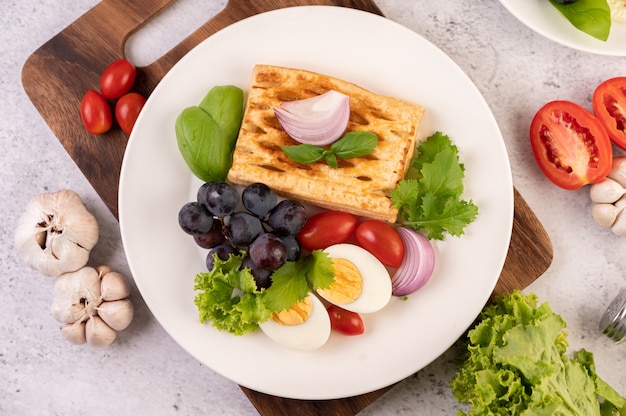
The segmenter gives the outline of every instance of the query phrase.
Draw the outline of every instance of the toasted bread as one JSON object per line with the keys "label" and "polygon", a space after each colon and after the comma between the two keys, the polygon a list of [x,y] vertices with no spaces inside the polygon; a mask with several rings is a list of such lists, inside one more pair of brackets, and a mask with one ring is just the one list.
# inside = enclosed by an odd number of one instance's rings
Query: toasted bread
{"label": "toasted bread", "polygon": [[[326,209],[339,210],[361,216],[395,222],[398,214],[391,201],[389,195],[406,173],[414,153],[419,124],[424,111],[423,107],[400,99],[375,94],[352,83],[328,76],[304,70],[265,65],[255,65],[242,124],[234,153],[233,163],[228,175],[229,181],[244,185],[256,182],[265,183],[280,195]],[[280,146],[300,144],[286,134],[273,113],[273,109],[285,101],[302,99],[325,93],[331,89],[350,96],[351,113],[347,131],[367,131],[375,133],[379,139],[378,145],[370,155],[346,160],[338,159],[339,169],[334,169],[324,161],[307,164],[296,163],[283,152]]]}

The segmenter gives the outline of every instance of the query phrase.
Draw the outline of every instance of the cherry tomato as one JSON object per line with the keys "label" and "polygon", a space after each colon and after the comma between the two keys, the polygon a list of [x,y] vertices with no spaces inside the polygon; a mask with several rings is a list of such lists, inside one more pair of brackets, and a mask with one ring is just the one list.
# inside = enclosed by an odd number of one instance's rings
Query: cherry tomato
{"label": "cherry tomato", "polygon": [[617,77],[605,81],[598,86],[594,92],[592,103],[594,113],[606,129],[611,140],[619,147],[626,150],[626,77]]}
{"label": "cherry tomato", "polygon": [[337,211],[326,211],[311,216],[297,236],[301,246],[305,250],[311,251],[318,249],[323,249],[332,245],[342,243],[348,240],[353,234],[357,226],[358,222],[357,218],[353,215],[345,212]]}
{"label": "cherry tomato", "polygon": [[376,257],[379,261],[388,266],[398,268],[401,263],[404,256],[404,245],[401,238],[396,229],[386,222],[378,220],[368,220],[359,224],[355,232],[355,237],[358,244]]}
{"label": "cherry tomato", "polygon": [[120,59],[111,63],[103,72],[100,79],[100,91],[103,96],[108,99],[118,99],[128,92],[129,92],[133,85],[136,77],[136,69],[130,62],[124,59]]}
{"label": "cherry tomato", "polygon": [[138,93],[132,92],[121,97],[117,102],[115,108],[115,116],[118,123],[126,135],[130,135],[138,116],[146,101],[145,97]]}
{"label": "cherry tomato", "polygon": [[112,113],[108,102],[101,94],[94,90],[88,90],[83,97],[81,102],[80,111],[81,119],[84,126],[91,134],[99,134],[107,132],[112,127]]}
{"label": "cherry tomato", "polygon": [[596,183],[604,179],[610,170],[612,162],[612,151],[611,142],[605,129],[595,116],[577,104],[567,101],[553,101],[544,105],[535,115],[530,125],[530,140],[533,153],[540,168],[548,179],[563,189],[572,190],[578,189],[589,183]]}
{"label": "cherry tomato", "polygon": [[348,311],[336,305],[330,305],[327,310],[329,315],[332,329],[345,335],[359,335],[364,333],[364,324],[359,314],[354,312]]}

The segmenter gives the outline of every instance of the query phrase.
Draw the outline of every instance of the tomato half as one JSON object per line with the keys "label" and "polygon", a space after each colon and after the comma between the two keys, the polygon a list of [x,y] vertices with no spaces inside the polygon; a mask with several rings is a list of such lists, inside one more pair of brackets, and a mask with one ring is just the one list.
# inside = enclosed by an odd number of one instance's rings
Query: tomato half
{"label": "tomato half", "polygon": [[546,104],[535,114],[530,127],[530,143],[536,160],[540,168],[548,179],[561,188],[569,190],[576,190],[589,183],[596,183],[604,179],[610,170],[612,162],[612,153],[611,142],[605,129],[597,118],[591,113],[577,104],[567,101],[553,101]]}
{"label": "tomato half", "polygon": [[103,72],[100,79],[100,91],[103,96],[108,99],[116,99],[121,97],[128,92],[129,92],[133,85],[136,77],[136,69],[130,62],[124,59],[120,59],[111,63]]}
{"label": "tomato half", "polygon": [[80,114],[83,125],[91,134],[101,134],[106,132],[112,127],[112,113],[108,102],[101,94],[94,90],[88,90],[82,98],[80,109]]}
{"label": "tomato half", "polygon": [[385,265],[396,268],[399,267],[404,256],[404,245],[402,240],[396,229],[386,222],[378,220],[368,220],[359,224],[355,232],[355,238],[358,244],[372,254]]}
{"label": "tomato half", "polygon": [[352,312],[335,305],[330,305],[327,310],[329,315],[332,329],[345,335],[359,335],[364,333],[364,325],[362,319],[358,313]]}
{"label": "tomato half", "polygon": [[353,234],[357,226],[358,222],[357,218],[353,215],[342,211],[324,211],[310,217],[302,229],[297,235],[298,240],[303,249],[309,251],[326,248],[332,245],[346,242]]}
{"label": "tomato half", "polygon": [[146,98],[138,93],[132,92],[121,97],[117,102],[115,108],[115,114],[116,120],[126,135],[130,135],[138,116],[146,102]]}
{"label": "tomato half", "polygon": [[617,77],[605,81],[598,86],[594,92],[592,102],[593,109],[594,113],[606,129],[611,140],[619,147],[626,150],[626,77]]}

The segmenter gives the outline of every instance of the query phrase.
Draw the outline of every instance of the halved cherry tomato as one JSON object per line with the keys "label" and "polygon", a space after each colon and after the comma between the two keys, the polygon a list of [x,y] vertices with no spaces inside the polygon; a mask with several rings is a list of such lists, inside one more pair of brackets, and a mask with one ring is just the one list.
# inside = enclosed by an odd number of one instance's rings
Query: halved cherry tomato
{"label": "halved cherry tomato", "polygon": [[359,314],[351,311],[348,311],[336,305],[330,305],[327,310],[329,315],[332,329],[345,335],[359,335],[364,333],[364,325],[362,319]]}
{"label": "halved cherry tomato", "polygon": [[118,123],[126,135],[130,135],[138,116],[146,102],[146,98],[138,93],[132,92],[121,97],[117,102],[115,108],[115,116]]}
{"label": "halved cherry tomato", "polygon": [[100,79],[100,91],[103,96],[108,99],[116,99],[121,97],[128,92],[129,92],[133,85],[136,77],[136,69],[130,62],[124,59],[120,59],[111,63],[103,72]]}
{"label": "halved cherry tomato", "polygon": [[606,129],[611,140],[622,149],[626,150],[626,77],[616,77],[605,81],[598,86],[594,92],[592,103],[594,113]]}
{"label": "halved cherry tomato", "polygon": [[112,127],[112,113],[108,102],[101,94],[94,90],[91,89],[86,92],[81,101],[80,112],[82,122],[87,131],[93,134],[101,134],[106,132]]}
{"label": "halved cherry tomato", "polygon": [[404,245],[400,236],[396,230],[388,223],[378,220],[368,220],[359,224],[355,232],[355,237],[358,244],[376,257],[379,261],[388,266],[398,268],[401,263],[404,256]]}
{"label": "halved cherry tomato", "polygon": [[325,211],[314,215],[309,218],[304,226],[297,236],[301,246],[305,250],[310,251],[318,249],[323,249],[332,245],[342,243],[348,240],[353,234],[357,226],[358,222],[357,218],[353,215],[342,211]]}
{"label": "halved cherry tomato", "polygon": [[530,142],[536,161],[546,177],[556,185],[567,190],[576,190],[589,183],[596,183],[604,179],[610,170],[612,163],[612,151],[611,142],[605,129],[595,116],[577,104],[567,101],[553,101],[544,105],[535,115],[530,125]]}

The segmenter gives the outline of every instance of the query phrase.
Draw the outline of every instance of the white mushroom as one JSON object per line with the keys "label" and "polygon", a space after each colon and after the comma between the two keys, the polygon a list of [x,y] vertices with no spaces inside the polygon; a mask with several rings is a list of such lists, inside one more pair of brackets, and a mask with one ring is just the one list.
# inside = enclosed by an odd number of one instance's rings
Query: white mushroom
{"label": "white mushroom", "polygon": [[99,234],[97,220],[85,207],[77,194],[70,190],[61,190],[56,192],[37,195],[30,200],[20,218],[15,232],[14,241],[23,259],[28,266],[48,276],[58,276],[64,273],[76,271],[86,264],[91,250],[98,241]]}

